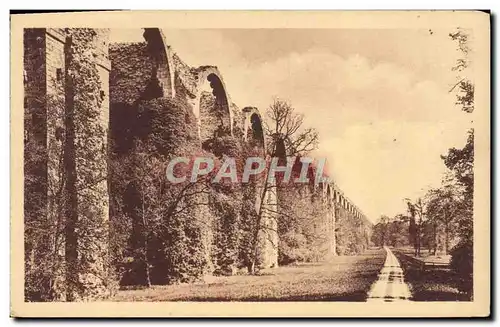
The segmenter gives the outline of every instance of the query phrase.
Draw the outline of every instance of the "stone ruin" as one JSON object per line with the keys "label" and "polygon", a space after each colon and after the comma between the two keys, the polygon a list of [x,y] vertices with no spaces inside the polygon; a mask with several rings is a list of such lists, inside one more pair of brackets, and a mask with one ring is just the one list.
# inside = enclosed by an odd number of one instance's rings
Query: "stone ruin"
{"label": "stone ruin", "polygon": [[[100,83],[100,107],[94,109],[99,110],[101,127],[106,131],[103,135],[85,135],[103,146],[103,155],[95,158],[96,162],[84,161],[85,149],[75,147],[72,157],[61,160],[63,143],[60,136],[62,129],[78,122],[69,120],[61,111],[68,111],[68,87],[66,83],[67,68],[69,57],[68,30],[53,28],[25,29],[24,65],[25,161],[33,157],[30,146],[35,144],[44,148],[45,154],[36,159],[38,174],[45,176],[35,184],[25,187],[25,210],[29,210],[35,193],[39,195],[38,200],[46,210],[41,213],[47,219],[54,219],[56,199],[61,193],[55,187],[67,176],[55,173],[61,170],[65,171],[67,165],[75,167],[70,175],[74,179],[72,204],[78,206],[87,200],[80,195],[77,182],[87,165],[98,168],[103,176],[107,176],[107,144],[110,121],[110,108],[129,106],[139,99],[156,97],[179,98],[188,102],[197,121],[200,145],[218,128],[233,136],[236,129],[240,130],[245,141],[254,140],[264,151],[266,144],[263,132],[262,119],[258,108],[248,106],[241,109],[232,102],[221,73],[216,66],[188,67],[167,43],[168,37],[159,28],[144,28],[144,42],[116,44],[109,44],[109,29],[94,29],[96,35],[89,49],[92,53],[91,63],[97,70]],[[367,221],[363,214],[343,193],[334,182],[318,186],[324,204],[329,209],[322,228],[332,235],[329,250],[332,256],[339,253],[336,242],[336,223],[340,217],[356,217]],[[101,200],[87,205],[87,210],[97,213],[91,217],[97,225],[104,226],[109,219],[109,184],[105,179],[97,183],[98,187],[85,193],[87,197],[93,196]],[[278,263],[278,235],[269,228],[261,238],[262,267],[276,267]],[[96,256],[107,251],[105,240],[96,236],[89,247],[96,249],[87,275],[78,277],[95,289],[104,288],[94,276],[95,270],[104,269]],[[79,254],[83,249],[77,238],[71,239],[67,234],[76,235],[82,230],[70,229],[63,231],[62,238],[66,244],[66,251],[74,251]],[[59,282],[63,284],[65,279],[70,280],[75,279],[69,267]],[[60,106],[53,106],[46,100],[48,96],[53,101],[59,101]],[[73,298],[89,298],[94,295],[85,293]],[[79,100],[76,96],[71,106],[77,106]],[[276,224],[275,219],[269,219],[265,224]],[[82,217],[71,217],[76,224]],[[269,197],[277,197],[276,193],[270,192]],[[69,253],[59,253],[63,257]],[[34,257],[32,264],[37,264]],[[72,300],[71,295],[65,300]],[[156,88],[147,87],[153,84]]]}

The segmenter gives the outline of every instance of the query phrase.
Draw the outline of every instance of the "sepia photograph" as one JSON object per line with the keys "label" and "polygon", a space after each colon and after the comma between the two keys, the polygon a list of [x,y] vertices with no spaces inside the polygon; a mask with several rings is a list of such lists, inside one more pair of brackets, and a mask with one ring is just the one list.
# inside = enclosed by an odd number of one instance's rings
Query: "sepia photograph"
{"label": "sepia photograph", "polygon": [[[161,12],[128,12],[11,15],[12,105],[11,109],[12,185],[11,238],[12,316],[322,316],[488,316],[490,299],[490,85],[490,15],[485,12]],[[76,302],[80,311],[66,311]]]}

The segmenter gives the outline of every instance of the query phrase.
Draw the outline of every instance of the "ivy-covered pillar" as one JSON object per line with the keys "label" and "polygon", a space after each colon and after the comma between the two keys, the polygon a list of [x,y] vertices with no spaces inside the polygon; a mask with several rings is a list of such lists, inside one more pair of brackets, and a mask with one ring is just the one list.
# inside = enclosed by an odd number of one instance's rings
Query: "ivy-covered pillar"
{"label": "ivy-covered pillar", "polygon": [[66,72],[65,116],[66,141],[65,145],[66,191],[68,198],[66,209],[66,248],[65,252],[67,269],[66,277],[67,287],[66,301],[74,301],[96,299],[106,297],[109,291],[108,265],[109,199],[107,182],[108,174],[107,160],[108,156],[107,142],[109,119],[109,99],[108,95],[109,61],[107,54],[109,31],[105,30],[78,28],[66,30],[65,62]]}
{"label": "ivy-covered pillar", "polygon": [[278,210],[278,193],[273,184],[266,192],[264,206],[266,209],[265,213],[263,214],[262,225],[259,237],[259,243],[262,255],[261,264],[263,268],[273,268],[278,266],[278,247],[279,243],[278,230],[278,217],[279,219]]}

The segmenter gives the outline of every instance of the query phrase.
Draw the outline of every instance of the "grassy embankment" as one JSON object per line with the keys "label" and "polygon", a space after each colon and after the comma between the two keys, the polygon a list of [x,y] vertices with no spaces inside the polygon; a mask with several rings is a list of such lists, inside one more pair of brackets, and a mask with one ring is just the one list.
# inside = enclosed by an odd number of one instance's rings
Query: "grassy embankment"
{"label": "grassy embankment", "polygon": [[[457,286],[457,278],[447,265],[449,262],[449,256],[433,256],[424,252],[421,257],[415,258],[411,249],[398,249],[393,251],[400,262],[404,271],[405,282],[409,283],[413,301],[470,301],[467,295],[458,291]],[[415,259],[420,260],[420,265],[416,263]],[[426,264],[424,269],[422,269],[422,262]]]}

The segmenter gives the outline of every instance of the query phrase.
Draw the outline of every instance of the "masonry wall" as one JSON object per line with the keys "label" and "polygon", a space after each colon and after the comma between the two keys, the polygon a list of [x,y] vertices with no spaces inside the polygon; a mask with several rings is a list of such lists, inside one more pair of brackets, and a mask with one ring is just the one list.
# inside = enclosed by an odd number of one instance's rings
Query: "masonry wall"
{"label": "masonry wall", "polygon": [[113,104],[123,103],[128,104],[132,104],[140,98],[151,80],[153,72],[153,64],[148,52],[146,42],[140,42],[138,43],[114,43],[109,46],[109,55],[111,72],[109,78],[110,102]]}
{"label": "masonry wall", "polygon": [[[62,160],[64,153],[65,131],[65,112],[64,108],[65,98],[65,58],[64,54],[65,36],[63,29],[47,29],[45,34],[46,36],[46,79],[47,87],[46,91],[47,103],[47,118],[46,122],[47,130],[47,150],[48,156],[47,160],[48,194],[48,210],[47,212],[49,221],[55,222],[59,220],[63,224],[61,216],[65,200],[64,195],[64,160]],[[57,263],[54,285],[57,294],[62,294],[66,291],[65,278],[66,269],[65,260],[65,239],[63,226],[54,224],[55,228],[54,230],[52,243],[60,245],[56,248],[54,261]],[[60,299],[64,299],[63,295]]]}
{"label": "masonry wall", "polygon": [[220,119],[218,116],[218,107],[216,103],[216,97],[209,92],[204,91],[201,95],[200,104],[200,136],[202,144],[205,141],[214,137],[218,127],[220,124]]}
{"label": "masonry wall", "polygon": [[[38,300],[81,300],[103,296],[106,291],[104,279],[106,262],[107,238],[93,237],[98,229],[106,235],[106,224],[109,214],[107,183],[107,136],[109,113],[108,83],[109,79],[108,30],[74,29],[27,29],[24,34],[25,108],[25,204],[25,215],[28,227],[38,226],[39,234],[26,233],[28,264],[27,277],[33,272],[34,279],[27,278],[27,291]],[[74,59],[71,54],[71,46],[67,39],[74,37],[75,33],[88,34],[94,43],[85,46],[92,52],[90,57]],[[88,80],[78,73],[86,70],[97,73],[97,87],[91,90],[85,87]],[[91,122],[93,116],[84,110],[89,109],[97,113],[95,121]],[[95,133],[96,129],[87,127],[93,124],[98,126],[102,133]],[[42,285],[35,279],[42,279],[47,285]],[[89,173],[95,178],[89,183]],[[68,74],[71,64],[74,71]],[[74,43],[80,42],[77,36]],[[34,209],[31,203],[39,207]]]}
{"label": "masonry wall", "polygon": [[186,96],[187,98],[192,99],[196,96],[197,92],[197,86],[196,79],[194,75],[194,69],[190,67],[185,63],[182,60],[175,52],[172,56],[174,69],[175,79],[175,86],[176,92],[180,92]]}
{"label": "masonry wall", "polygon": [[[24,156],[29,160],[25,160],[25,174],[33,174],[41,177],[37,182],[26,186],[30,192],[38,191],[41,193],[46,193],[46,161],[43,156],[43,152],[46,151],[47,143],[46,135],[47,133],[47,127],[46,123],[47,118],[46,95],[47,86],[46,77],[46,63],[45,59],[46,47],[45,29],[25,29],[24,34],[24,133],[25,151]],[[40,149],[40,156],[31,155],[35,149]],[[25,200],[25,209],[30,207],[30,202]],[[25,196],[31,193],[25,192]],[[29,159],[33,160],[31,163]]]}
{"label": "masonry wall", "polygon": [[366,231],[370,228],[370,223],[359,213],[356,210],[349,201],[345,198],[343,194],[336,192],[335,203],[336,227],[336,249],[338,255],[351,255],[360,253],[367,249],[369,242],[369,238]]}
{"label": "masonry wall", "polygon": [[[179,101],[188,104],[199,119],[200,148],[203,142],[216,136],[220,132],[219,127],[228,127],[232,125],[228,118],[235,115],[234,111],[239,111],[238,107],[229,102],[225,108],[226,97],[222,84],[217,74],[216,68],[211,66],[204,66],[197,68],[189,67],[177,54],[172,53],[170,49],[166,49],[167,57],[173,61],[169,64],[174,70],[169,72],[173,74],[175,98]],[[155,67],[158,63],[159,54],[155,54],[147,51],[161,51],[165,50],[158,47],[158,40],[151,35],[149,39],[156,43],[149,47],[147,43],[117,44],[111,44],[110,49],[111,70],[110,79],[110,100],[113,111],[133,111],[132,105],[147,94],[147,88],[155,78]],[[262,263],[268,267],[277,265],[277,234],[270,233],[270,235],[261,235]],[[267,199],[276,206],[276,196],[268,193]],[[273,226],[277,224],[274,218],[266,217],[266,221]],[[234,125],[241,129],[244,127],[237,121]],[[209,232],[205,238],[208,244],[211,237]],[[206,246],[209,252],[211,247]],[[238,115],[236,119],[242,119]],[[227,110],[232,110],[231,114]]]}
{"label": "masonry wall", "polygon": [[24,177],[24,221],[25,235],[24,240],[25,262],[25,300],[46,300],[51,288],[51,280],[49,275],[40,268],[45,266],[50,248],[50,244],[38,242],[46,236],[31,226],[41,226],[45,228],[50,225],[47,216],[47,141],[46,137],[47,129],[46,120],[47,116],[46,107],[46,72],[45,49],[46,41],[44,29],[24,29],[24,36]]}
{"label": "masonry wall", "polygon": [[[83,75],[73,79],[75,90],[74,96],[75,142],[75,159],[76,187],[78,214],[78,220],[75,226],[77,261],[81,270],[77,272],[77,281],[76,290],[72,290],[73,300],[98,299],[109,296],[109,264],[108,260],[109,232],[108,220],[109,216],[108,166],[109,95],[109,70],[110,66],[108,55],[109,29],[94,29],[94,35],[89,44],[91,55],[72,59],[75,67],[83,64],[82,74],[87,71],[89,75]],[[90,78],[95,79],[95,84],[87,85]],[[93,96],[83,97],[87,91]],[[86,60],[91,60],[88,64]]]}
{"label": "masonry wall", "polygon": [[109,86],[111,66],[111,61],[109,57],[109,29],[96,29],[97,35],[94,45],[96,54],[96,65],[101,83],[100,87],[102,92],[100,95],[102,99],[102,102],[100,110],[101,116],[101,120],[108,134],[109,126],[110,95],[110,86]]}
{"label": "masonry wall", "polygon": [[325,226],[328,235],[330,235],[328,242],[327,247],[328,256],[337,256],[336,231],[335,233],[336,227],[336,214],[334,200],[327,194],[325,203],[326,211],[325,222]]}
{"label": "masonry wall", "polygon": [[264,201],[266,201],[265,205],[268,210],[268,212],[263,215],[263,220],[262,224],[264,227],[260,232],[260,237],[259,239],[261,251],[260,265],[264,268],[269,268],[278,267],[278,248],[279,244],[278,227],[278,221],[279,217],[278,212],[278,202],[279,200],[277,194],[276,189],[269,189]]}
{"label": "masonry wall", "polygon": [[[60,244],[52,258],[59,263],[55,268],[57,279],[50,282],[59,294],[65,293],[60,300],[81,300],[104,297],[107,291],[107,225],[109,217],[109,202],[107,154],[110,114],[110,109],[121,110],[133,108],[138,101],[162,96],[167,97],[175,96],[174,100],[190,105],[194,113],[199,105],[200,135],[200,148],[203,141],[214,136],[218,128],[232,126],[236,137],[251,139],[251,128],[244,113],[230,101],[217,68],[212,66],[190,67],[168,48],[162,56],[151,54],[152,48],[145,42],[126,44],[109,44],[109,30],[93,29],[96,34],[88,48],[92,56],[82,61],[84,68],[97,75],[98,83],[91,89],[86,89],[84,83],[74,89],[68,84],[73,80],[68,71],[78,66],[70,55],[67,38],[71,30],[57,29],[30,29],[25,31],[25,174],[38,176],[35,183],[25,183],[25,209],[47,223],[58,221],[57,228],[50,232],[51,244]],[[350,254],[353,247],[344,241],[351,236],[343,232],[354,223],[360,231],[365,227],[352,208],[347,208],[345,199],[334,196],[333,205],[329,204],[330,199],[324,201],[327,211],[317,228],[333,237],[327,243],[327,251],[334,254]],[[263,200],[270,213],[264,215],[264,229],[259,234],[259,266],[268,268],[278,265],[278,209],[279,195],[271,189]],[[47,259],[34,257],[36,244],[31,243],[27,236],[26,250],[28,269]],[[212,235],[208,230],[204,238],[207,261],[210,257]],[[173,80],[175,92],[166,92],[160,80]],[[98,118],[85,126],[85,109],[97,114]],[[158,58],[166,58],[171,61],[168,70],[158,67],[161,63]],[[131,126],[135,125],[137,116],[127,113]],[[87,187],[90,179],[92,188]],[[114,118],[121,116],[119,111]],[[40,153],[32,150],[38,148]]]}

